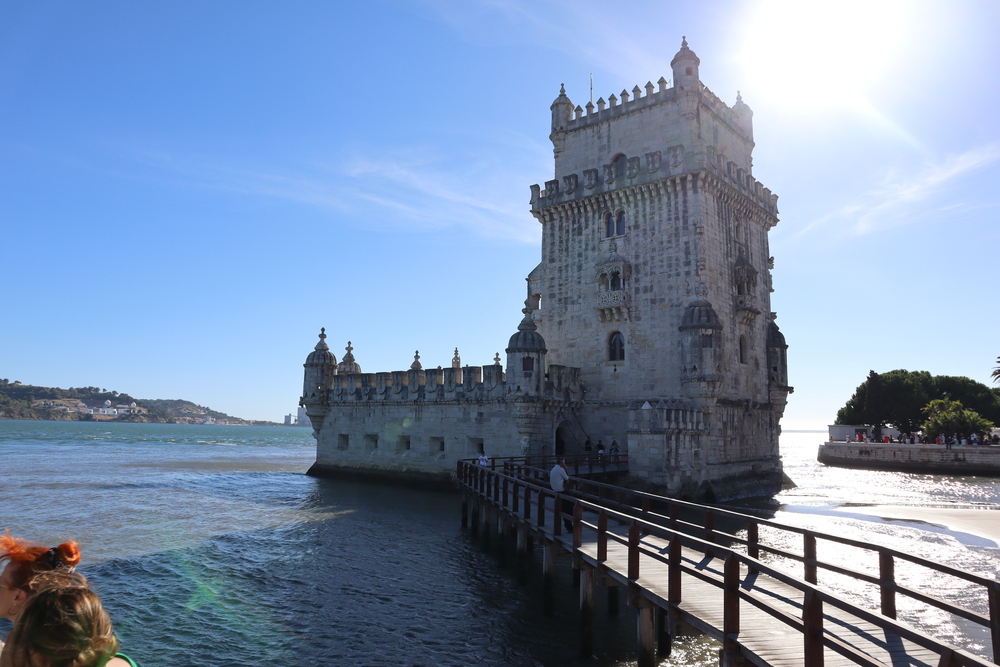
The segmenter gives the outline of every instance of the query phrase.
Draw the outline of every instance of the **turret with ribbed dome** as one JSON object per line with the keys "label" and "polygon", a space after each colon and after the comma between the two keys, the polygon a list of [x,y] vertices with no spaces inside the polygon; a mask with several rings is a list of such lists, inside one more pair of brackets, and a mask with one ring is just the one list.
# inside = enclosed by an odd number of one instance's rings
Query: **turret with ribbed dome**
{"label": "turret with ribbed dome", "polygon": [[299,405],[305,407],[315,430],[318,430],[328,410],[328,392],[334,377],[337,373],[337,361],[335,355],[330,351],[326,341],[325,328],[321,328],[318,341],[313,350],[308,356],[304,365],[304,379],[303,392]]}
{"label": "turret with ribbed dome", "polygon": [[507,356],[507,382],[512,391],[535,396],[541,391],[545,368],[546,345],[533,319],[530,301],[526,300],[522,312],[524,316],[518,327],[517,332],[510,337],[506,350]]}
{"label": "turret with ribbed dome", "polygon": [[305,371],[303,393],[303,402],[316,402],[321,401],[325,391],[329,388],[333,377],[337,372],[337,361],[335,356],[329,349],[326,340],[325,328],[321,328],[319,339],[314,349],[308,356],[304,365]]}
{"label": "turret with ribbed dome", "polygon": [[673,74],[673,83],[675,88],[698,91],[700,58],[689,48],[685,35],[682,39],[681,48],[675,55],[671,62]]}
{"label": "turret with ribbed dome", "polygon": [[360,366],[356,361],[352,352],[353,349],[351,341],[348,341],[346,348],[345,347],[346,352],[341,362],[337,367],[340,374],[361,373],[362,371]]}

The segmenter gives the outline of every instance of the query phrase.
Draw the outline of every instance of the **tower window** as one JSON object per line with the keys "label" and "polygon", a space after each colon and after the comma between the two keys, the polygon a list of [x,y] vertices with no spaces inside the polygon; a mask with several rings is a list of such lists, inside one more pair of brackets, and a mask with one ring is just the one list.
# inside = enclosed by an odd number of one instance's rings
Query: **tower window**
{"label": "tower window", "polygon": [[610,291],[622,291],[622,282],[620,274],[621,273],[617,271],[613,271],[610,278]]}
{"label": "tower window", "polygon": [[619,332],[614,332],[610,337],[608,342],[609,360],[612,361],[625,361],[625,345],[623,335]]}
{"label": "tower window", "polygon": [[534,370],[534,359],[531,357],[524,357],[522,360],[522,372],[530,372]]}
{"label": "tower window", "polygon": [[689,76],[693,75],[693,68],[689,67],[687,67],[686,70],[686,75]]}
{"label": "tower window", "polygon": [[745,335],[741,335],[739,339],[739,362],[742,364],[748,364],[747,343],[747,339]]}
{"label": "tower window", "polygon": [[605,232],[606,237],[610,238],[615,235],[615,231],[616,227],[614,217],[611,212],[607,212],[604,216]]}
{"label": "tower window", "polygon": [[713,334],[701,334],[701,347],[704,349],[710,349],[714,347]]}
{"label": "tower window", "polygon": [[620,236],[625,234],[625,214],[623,210],[619,210],[616,215],[616,229],[615,227],[616,235]]}

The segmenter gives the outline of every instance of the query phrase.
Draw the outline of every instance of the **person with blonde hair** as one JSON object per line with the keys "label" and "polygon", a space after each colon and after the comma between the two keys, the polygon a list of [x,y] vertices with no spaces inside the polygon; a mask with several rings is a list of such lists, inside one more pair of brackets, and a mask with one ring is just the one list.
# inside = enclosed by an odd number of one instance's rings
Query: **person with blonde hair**
{"label": "person with blonde hair", "polygon": [[80,559],[76,542],[66,542],[52,549],[13,537],[7,532],[0,540],[0,562],[7,561],[0,578],[0,615],[12,621],[13,628],[0,654],[0,667],[137,667],[131,659],[116,652],[119,645],[108,616],[97,594],[91,590],[85,577],[73,570]]}

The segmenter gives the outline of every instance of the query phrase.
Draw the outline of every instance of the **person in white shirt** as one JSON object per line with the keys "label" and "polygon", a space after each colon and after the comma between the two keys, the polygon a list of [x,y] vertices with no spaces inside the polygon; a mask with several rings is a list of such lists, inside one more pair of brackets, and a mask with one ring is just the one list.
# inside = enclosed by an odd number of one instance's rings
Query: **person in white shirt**
{"label": "person in white shirt", "polygon": [[[562,493],[566,490],[566,486],[570,479],[566,467],[565,458],[559,458],[557,463],[550,472],[550,486],[555,493]],[[572,501],[563,498],[561,502],[561,512],[572,515],[574,508]],[[571,531],[573,527],[572,523],[567,517],[562,520],[567,531]]]}
{"label": "person in white shirt", "polygon": [[479,458],[479,465],[482,467],[488,467],[489,461],[488,456],[484,453],[482,453]]}

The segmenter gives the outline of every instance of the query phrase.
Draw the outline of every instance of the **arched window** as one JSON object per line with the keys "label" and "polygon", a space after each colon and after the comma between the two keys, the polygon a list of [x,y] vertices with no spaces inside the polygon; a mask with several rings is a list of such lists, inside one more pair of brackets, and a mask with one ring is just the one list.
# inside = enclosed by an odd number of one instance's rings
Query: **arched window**
{"label": "arched window", "polygon": [[625,214],[623,210],[619,210],[616,215],[616,220],[615,231],[616,235],[621,236],[625,234]]}
{"label": "arched window", "polygon": [[748,353],[747,352],[747,339],[745,335],[741,335],[739,339],[739,362],[742,364],[747,364]]}
{"label": "arched window", "polygon": [[622,291],[622,282],[621,277],[619,271],[612,271],[610,279],[610,291]]}
{"label": "arched window", "polygon": [[616,226],[613,214],[611,212],[607,212],[604,216],[605,234],[609,238],[615,235]]}
{"label": "arched window", "polygon": [[610,337],[608,342],[609,358],[610,361],[625,361],[625,345],[623,335],[619,332],[614,332]]}

